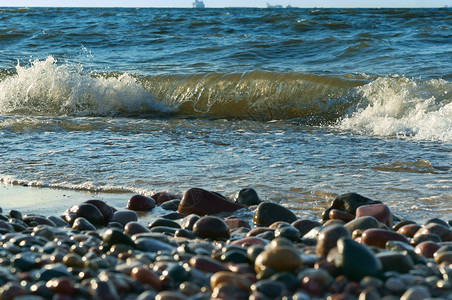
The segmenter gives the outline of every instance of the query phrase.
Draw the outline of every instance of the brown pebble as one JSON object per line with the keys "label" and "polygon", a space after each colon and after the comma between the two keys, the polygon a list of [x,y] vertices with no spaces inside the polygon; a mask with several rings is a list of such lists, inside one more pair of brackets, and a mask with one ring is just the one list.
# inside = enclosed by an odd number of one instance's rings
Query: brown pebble
{"label": "brown pebble", "polygon": [[343,237],[347,238],[351,238],[351,235],[347,228],[341,225],[333,225],[324,228],[320,233],[317,243],[316,248],[316,254],[321,257],[326,257],[328,253],[332,248],[336,247],[338,240]]}
{"label": "brown pebble", "polygon": [[412,224],[408,224],[401,227],[397,230],[397,232],[404,235],[409,238],[412,238],[421,227],[419,224],[414,223]]}
{"label": "brown pebble", "polygon": [[386,242],[391,240],[400,241],[409,244],[408,239],[404,236],[398,233],[389,230],[379,229],[369,229],[365,230],[361,236],[361,240],[365,245],[373,246],[384,249],[386,246]]}
{"label": "brown pebble", "polygon": [[415,253],[420,254],[427,258],[433,258],[434,253],[441,247],[437,244],[437,243],[429,241],[425,241],[420,243],[414,248]]}
{"label": "brown pebble", "polygon": [[142,283],[147,284],[148,284],[158,291],[162,290],[163,286],[163,282],[160,280],[159,275],[152,270],[139,266],[140,267],[134,267],[131,271],[131,277],[136,279]]}
{"label": "brown pebble", "polygon": [[387,205],[383,204],[371,204],[369,205],[365,205],[361,206],[356,209],[356,217],[358,218],[364,216],[371,216],[375,217],[378,221],[386,225],[391,228],[394,220],[392,213],[390,209]]}
{"label": "brown pebble", "polygon": [[221,219],[217,217],[213,216],[206,216],[201,218],[194,224],[193,228],[193,232],[202,238],[207,238],[216,240],[219,239],[228,239],[230,236],[230,232],[228,227],[226,223]]}
{"label": "brown pebble", "polygon": [[148,211],[152,210],[155,206],[156,204],[154,199],[141,195],[134,195],[128,200],[127,205],[127,209],[135,211]]}
{"label": "brown pebble", "polygon": [[248,279],[243,276],[239,274],[227,271],[219,271],[221,272],[217,272],[211,276],[210,281],[211,289],[213,290],[217,286],[221,284],[225,284],[237,286],[243,290],[245,291],[249,291],[250,289],[251,283]]}
{"label": "brown pebble", "polygon": [[276,246],[265,250],[259,254],[256,258],[255,263],[255,270],[258,274],[264,271],[265,269],[270,268],[278,272],[283,272],[287,271],[290,272],[294,271],[298,268],[303,264],[299,251],[295,248],[287,246]]}
{"label": "brown pebble", "polygon": [[344,222],[348,222],[354,219],[355,219],[355,215],[336,209],[332,209],[329,213],[329,219],[331,220],[336,219],[344,221]]}

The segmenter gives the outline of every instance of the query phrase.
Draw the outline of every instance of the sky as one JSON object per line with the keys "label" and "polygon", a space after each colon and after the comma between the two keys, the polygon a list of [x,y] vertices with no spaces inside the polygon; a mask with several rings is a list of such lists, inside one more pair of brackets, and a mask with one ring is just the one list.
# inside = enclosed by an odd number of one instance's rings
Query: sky
{"label": "sky", "polygon": [[[233,7],[237,6],[246,7],[266,7],[267,2],[273,5],[278,4],[285,6],[289,4],[295,7],[443,7],[446,5],[452,6],[452,0],[376,0],[372,1],[366,0],[250,0],[246,1],[240,0],[204,0],[206,7]],[[24,6],[31,7],[35,6],[58,7],[72,6],[83,7],[170,7],[191,7],[193,0],[100,0],[96,1],[90,0],[80,0],[76,1],[72,0],[0,0],[0,7],[7,6],[12,6],[17,7]]]}

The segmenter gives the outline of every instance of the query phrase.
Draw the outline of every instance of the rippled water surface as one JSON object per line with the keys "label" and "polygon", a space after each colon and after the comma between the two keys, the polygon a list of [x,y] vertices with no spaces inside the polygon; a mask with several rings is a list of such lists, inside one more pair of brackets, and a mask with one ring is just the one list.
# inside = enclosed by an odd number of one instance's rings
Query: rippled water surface
{"label": "rippled water surface", "polygon": [[31,9],[0,9],[0,180],[5,184],[96,192],[98,197],[136,193],[151,194],[162,189],[182,193],[188,188],[196,186],[220,192],[231,198],[241,188],[253,186],[263,199],[282,203],[292,208],[301,216],[318,217],[336,195],[354,191],[389,204],[400,216],[418,219],[439,216],[452,219],[452,118],[451,11],[443,9],[287,9],[279,10],[257,9]]}

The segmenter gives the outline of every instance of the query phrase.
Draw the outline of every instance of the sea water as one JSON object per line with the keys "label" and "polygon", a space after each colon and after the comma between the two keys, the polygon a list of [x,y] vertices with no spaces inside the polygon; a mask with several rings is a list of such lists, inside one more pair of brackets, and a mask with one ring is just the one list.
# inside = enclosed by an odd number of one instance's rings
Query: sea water
{"label": "sea water", "polygon": [[[335,196],[350,191],[387,203],[399,217],[419,220],[433,217],[452,218],[452,11],[447,9],[280,9],[226,8],[222,9],[88,8],[2,8],[0,12],[0,180],[5,187],[13,185],[53,191],[82,191],[85,198],[119,199],[124,206],[131,193],[150,195],[162,189],[181,194],[190,187],[199,187],[221,193],[232,199],[240,189],[252,186],[263,200],[278,202],[294,210],[300,217],[317,218]],[[0,190],[0,207],[29,209],[46,206],[42,196],[21,201],[4,188]],[[61,207],[67,204],[61,195]]]}

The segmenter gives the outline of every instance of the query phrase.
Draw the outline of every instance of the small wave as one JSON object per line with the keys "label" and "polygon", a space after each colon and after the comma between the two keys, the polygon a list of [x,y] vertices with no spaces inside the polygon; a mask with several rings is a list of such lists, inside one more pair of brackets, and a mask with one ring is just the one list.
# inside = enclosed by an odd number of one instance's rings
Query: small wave
{"label": "small wave", "polygon": [[343,118],[339,123],[339,129],[348,130],[361,134],[389,137],[410,137],[422,140],[452,141],[452,83],[441,79],[434,79],[426,81],[411,79],[401,76],[388,76],[379,78],[361,87],[357,88],[356,92],[361,100],[357,107],[350,116]]}
{"label": "small wave", "polygon": [[28,67],[17,65],[15,74],[8,76],[3,75],[4,79],[0,83],[0,114],[40,115],[51,115],[98,116],[105,116],[157,112],[167,112],[171,110],[165,105],[158,103],[153,99],[152,95],[139,84],[136,79],[128,74],[115,74],[111,76],[96,76],[82,74],[77,67],[65,64],[59,65],[53,57],[49,56],[45,61],[36,60]]}

